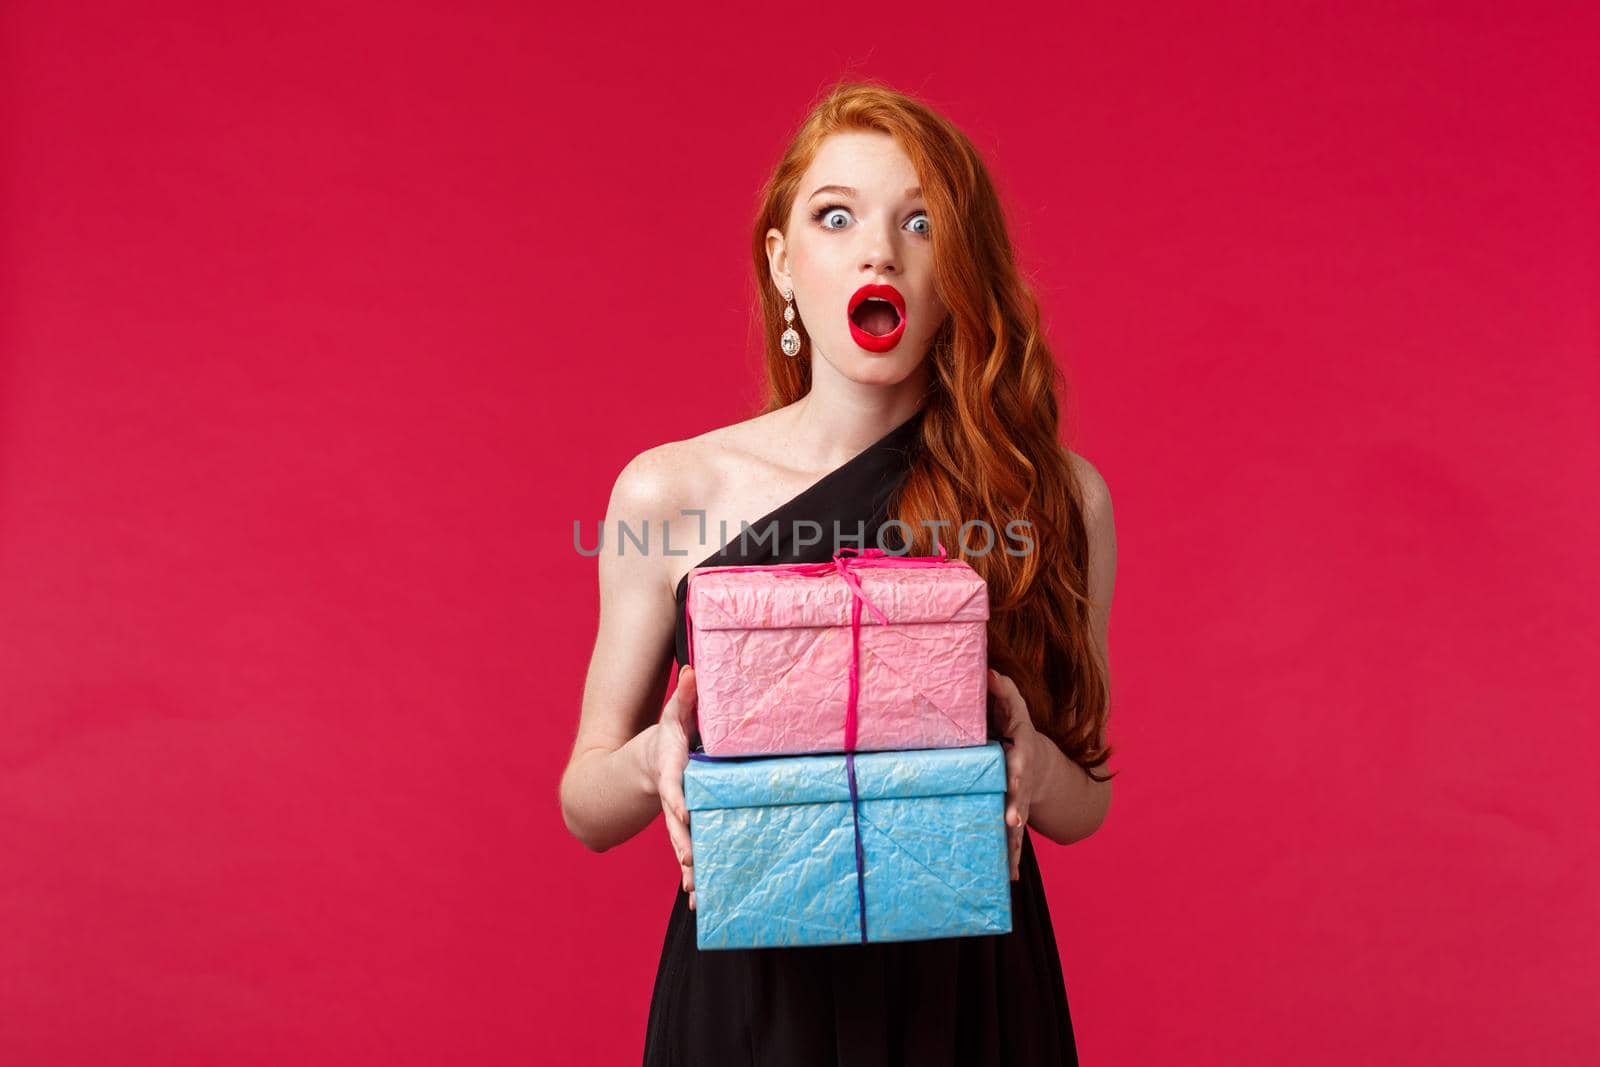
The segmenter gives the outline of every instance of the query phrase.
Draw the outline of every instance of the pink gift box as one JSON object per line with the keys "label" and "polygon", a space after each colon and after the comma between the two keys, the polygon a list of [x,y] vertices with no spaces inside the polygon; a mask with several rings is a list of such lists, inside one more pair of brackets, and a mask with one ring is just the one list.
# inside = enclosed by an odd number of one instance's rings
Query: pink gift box
{"label": "pink gift box", "polygon": [[686,605],[689,657],[696,674],[699,731],[707,755],[779,755],[978,746],[987,742],[987,583],[966,562],[942,557],[896,557],[871,548],[859,555],[840,554],[829,563],[698,567],[689,572]]}

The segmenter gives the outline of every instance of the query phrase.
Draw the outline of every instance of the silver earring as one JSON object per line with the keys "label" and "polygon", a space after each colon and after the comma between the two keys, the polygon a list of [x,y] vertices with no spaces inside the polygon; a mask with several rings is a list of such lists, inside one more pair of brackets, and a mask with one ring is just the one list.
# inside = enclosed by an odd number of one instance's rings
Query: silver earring
{"label": "silver earring", "polygon": [[785,355],[792,358],[797,356],[801,347],[801,339],[799,334],[792,325],[795,318],[792,289],[785,288],[784,293],[784,298],[787,304],[784,310],[784,321],[788,324],[780,339],[780,345]]}

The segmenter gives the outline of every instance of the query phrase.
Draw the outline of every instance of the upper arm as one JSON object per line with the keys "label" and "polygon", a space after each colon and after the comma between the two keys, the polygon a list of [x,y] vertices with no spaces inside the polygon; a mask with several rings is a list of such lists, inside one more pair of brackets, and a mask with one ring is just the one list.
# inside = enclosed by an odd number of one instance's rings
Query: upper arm
{"label": "upper arm", "polygon": [[1085,524],[1089,543],[1088,556],[1088,594],[1092,603],[1090,614],[1093,641],[1101,666],[1109,683],[1108,629],[1114,588],[1117,557],[1116,537],[1111,498],[1107,484],[1096,468],[1086,458],[1069,452],[1082,495]]}
{"label": "upper arm", "polygon": [[1102,661],[1106,659],[1110,609],[1115,582],[1116,560],[1116,537],[1111,498],[1107,484],[1096,468],[1082,456],[1070,454],[1082,494],[1085,522],[1089,544],[1088,579],[1088,594],[1093,603],[1094,636]]}
{"label": "upper arm", "polygon": [[[584,685],[578,730],[570,763],[593,751],[614,751],[657,720],[671,667],[676,616],[675,591],[669,587],[661,544],[662,524],[676,508],[672,446],[666,445],[645,451],[630,461],[617,476],[608,504],[598,561],[599,615],[597,634]],[[624,523],[647,549],[619,535]]]}

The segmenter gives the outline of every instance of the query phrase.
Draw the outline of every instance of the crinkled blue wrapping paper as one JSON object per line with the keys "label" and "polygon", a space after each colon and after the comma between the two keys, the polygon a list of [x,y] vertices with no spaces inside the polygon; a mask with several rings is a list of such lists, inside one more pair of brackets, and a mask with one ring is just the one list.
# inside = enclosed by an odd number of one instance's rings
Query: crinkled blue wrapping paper
{"label": "crinkled blue wrapping paper", "polygon": [[[865,896],[867,941],[897,941],[1008,933],[1011,927],[1009,864],[1004,816],[1005,765],[1002,745],[993,741],[979,747],[860,753],[854,757],[858,802],[854,817],[845,755],[691,759],[683,779],[694,854],[697,947],[720,949],[852,943],[861,941],[861,890]],[[860,888],[857,881],[856,837],[858,825],[863,862]]]}

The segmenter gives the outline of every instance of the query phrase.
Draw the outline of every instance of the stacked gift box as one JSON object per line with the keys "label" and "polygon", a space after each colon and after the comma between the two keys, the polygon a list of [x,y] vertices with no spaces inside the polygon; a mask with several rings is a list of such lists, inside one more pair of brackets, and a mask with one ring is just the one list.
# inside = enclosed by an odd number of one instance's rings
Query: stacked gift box
{"label": "stacked gift box", "polygon": [[695,568],[689,572],[686,608],[689,661],[695,667],[701,751],[693,752],[683,780],[694,858],[698,948],[721,949],[908,940],[1007,933],[1011,927],[1003,749],[987,737],[987,587],[970,565],[944,556],[907,557],[846,549],[827,563]]}

